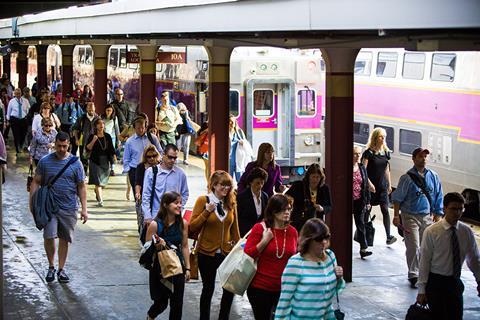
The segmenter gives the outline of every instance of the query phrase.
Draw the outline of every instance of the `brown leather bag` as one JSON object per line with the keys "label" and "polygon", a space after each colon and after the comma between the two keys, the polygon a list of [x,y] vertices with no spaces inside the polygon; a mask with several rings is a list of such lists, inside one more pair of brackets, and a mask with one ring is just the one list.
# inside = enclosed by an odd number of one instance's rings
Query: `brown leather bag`
{"label": "brown leather bag", "polygon": [[192,247],[190,251],[189,262],[190,260],[190,279],[197,280],[199,279],[198,260],[198,256],[196,250],[196,240],[195,240],[192,245]]}

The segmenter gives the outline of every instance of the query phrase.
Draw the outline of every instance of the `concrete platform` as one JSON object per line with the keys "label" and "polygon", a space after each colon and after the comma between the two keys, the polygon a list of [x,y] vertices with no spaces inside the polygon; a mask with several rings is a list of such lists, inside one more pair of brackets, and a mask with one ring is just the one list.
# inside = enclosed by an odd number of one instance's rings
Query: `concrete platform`
{"label": "concrete platform", "polygon": [[[138,265],[139,247],[137,239],[134,202],[125,200],[125,176],[119,175],[112,177],[105,193],[103,209],[96,206],[93,188],[89,187],[88,200],[90,218],[86,225],[78,224],[66,267],[71,279],[70,284],[60,284],[56,281],[49,285],[45,283],[44,276],[48,266],[43,247],[42,233],[35,228],[31,215],[28,211],[28,198],[25,188],[27,167],[25,153],[17,159],[14,154],[9,154],[10,162],[3,194],[3,209],[4,299],[3,314],[5,319],[143,319],[151,303],[148,290],[148,272]],[[411,289],[406,279],[407,270],[404,255],[405,248],[401,240],[389,247],[385,243],[385,233],[378,217],[375,222],[377,232],[372,256],[362,261],[358,255],[359,246],[354,242],[353,280],[340,296],[341,307],[346,313],[346,319],[404,319],[406,311],[415,300],[416,290]],[[476,293],[476,284],[470,270],[464,269],[462,278],[465,284],[465,308],[464,319],[479,319],[480,309],[480,299]],[[202,159],[190,159],[191,165],[186,168],[191,195],[186,207],[192,207],[195,199],[206,191],[203,169],[199,168]],[[198,280],[186,284],[183,314],[183,319],[198,319],[199,299],[202,285]],[[232,307],[231,319],[254,319],[247,298],[237,296]],[[212,319],[218,314],[221,291],[217,288],[212,304]],[[157,319],[168,319],[167,311]],[[122,169],[117,165],[117,174]]]}

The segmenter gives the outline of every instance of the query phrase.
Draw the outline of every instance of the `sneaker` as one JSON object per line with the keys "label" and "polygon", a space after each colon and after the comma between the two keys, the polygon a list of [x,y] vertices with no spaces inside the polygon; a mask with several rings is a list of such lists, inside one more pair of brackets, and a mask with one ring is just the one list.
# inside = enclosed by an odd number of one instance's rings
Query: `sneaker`
{"label": "sneaker", "polygon": [[368,251],[364,249],[365,250],[360,250],[360,255],[362,259],[373,254],[371,251]]}
{"label": "sneaker", "polygon": [[394,236],[389,236],[388,238],[387,236],[386,244],[389,245],[390,245],[396,242],[397,240],[398,239]]}
{"label": "sneaker", "polygon": [[70,279],[69,278],[63,269],[59,269],[58,273],[57,274],[57,280],[61,283],[68,283]]}
{"label": "sneaker", "polygon": [[418,288],[416,286],[416,284],[418,280],[418,278],[416,277],[412,277],[414,278],[409,278],[408,280],[410,283],[410,287],[414,289]]}
{"label": "sneaker", "polygon": [[103,201],[98,201],[98,205],[99,207],[103,207],[104,206]]}
{"label": "sneaker", "polygon": [[115,174],[114,170],[111,170],[110,172],[110,176],[115,176]]}
{"label": "sneaker", "polygon": [[187,166],[189,165],[189,164],[186,159],[185,161],[184,159],[183,164]]}
{"label": "sneaker", "polygon": [[48,270],[47,274],[45,278],[46,282],[49,283],[53,282],[55,278],[55,274],[56,270],[54,267],[49,267]]}

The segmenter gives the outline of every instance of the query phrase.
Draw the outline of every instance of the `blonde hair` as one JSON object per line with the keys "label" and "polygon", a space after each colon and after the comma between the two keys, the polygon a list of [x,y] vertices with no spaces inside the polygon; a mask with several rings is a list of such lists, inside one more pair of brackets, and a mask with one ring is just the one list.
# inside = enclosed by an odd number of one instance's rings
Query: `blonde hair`
{"label": "blonde hair", "polygon": [[147,162],[147,153],[152,152],[154,152],[158,155],[156,156],[157,164],[160,160],[160,154],[155,146],[150,144],[146,147],[145,148],[142,156],[142,160],[141,163],[146,164]]}
{"label": "blonde hair", "polygon": [[377,142],[379,135],[383,135],[385,138],[381,147],[381,149],[385,152],[389,152],[390,150],[387,145],[386,140],[387,133],[386,132],[384,128],[378,127],[371,132],[367,145],[367,149],[376,149]]}

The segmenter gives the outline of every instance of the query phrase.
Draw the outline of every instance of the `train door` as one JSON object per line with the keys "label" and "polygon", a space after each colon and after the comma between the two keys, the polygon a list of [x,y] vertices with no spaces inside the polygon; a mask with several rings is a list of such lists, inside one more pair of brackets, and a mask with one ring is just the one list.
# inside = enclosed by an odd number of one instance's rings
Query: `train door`
{"label": "train door", "polygon": [[280,165],[293,165],[294,161],[294,152],[295,148],[294,143],[294,84],[293,80],[287,79],[249,79],[246,84],[246,123],[247,137],[251,142],[255,155],[261,143],[267,142],[273,145],[275,152],[275,158]]}

